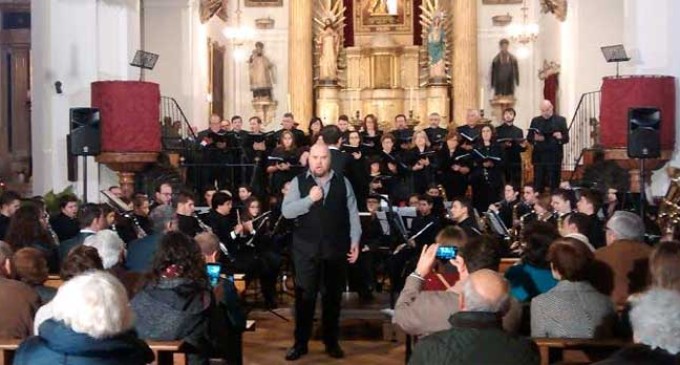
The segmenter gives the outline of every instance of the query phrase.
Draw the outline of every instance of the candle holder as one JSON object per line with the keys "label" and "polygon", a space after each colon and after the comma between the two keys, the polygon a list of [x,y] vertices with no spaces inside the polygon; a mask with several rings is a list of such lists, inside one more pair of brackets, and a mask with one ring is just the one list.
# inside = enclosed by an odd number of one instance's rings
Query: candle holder
{"label": "candle holder", "polygon": [[419,124],[419,117],[416,115],[415,115],[413,110],[409,110],[408,115],[408,119],[407,123],[410,127],[414,127]]}
{"label": "candle holder", "polygon": [[356,110],[353,117],[351,117],[351,124],[354,126],[355,130],[360,131],[362,127],[362,122],[359,110]]}

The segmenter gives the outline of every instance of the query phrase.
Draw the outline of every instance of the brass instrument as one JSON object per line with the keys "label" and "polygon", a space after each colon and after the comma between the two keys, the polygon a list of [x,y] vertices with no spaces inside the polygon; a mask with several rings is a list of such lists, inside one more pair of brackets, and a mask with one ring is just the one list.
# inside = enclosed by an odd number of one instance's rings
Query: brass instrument
{"label": "brass instrument", "polygon": [[659,206],[658,219],[658,224],[661,230],[662,235],[666,238],[672,238],[675,230],[680,223],[680,169],[671,167],[668,170],[670,181],[669,187]]}
{"label": "brass instrument", "polygon": [[438,184],[437,187],[444,202],[447,202],[448,200],[448,196],[447,198],[446,192],[442,185],[443,184]]}

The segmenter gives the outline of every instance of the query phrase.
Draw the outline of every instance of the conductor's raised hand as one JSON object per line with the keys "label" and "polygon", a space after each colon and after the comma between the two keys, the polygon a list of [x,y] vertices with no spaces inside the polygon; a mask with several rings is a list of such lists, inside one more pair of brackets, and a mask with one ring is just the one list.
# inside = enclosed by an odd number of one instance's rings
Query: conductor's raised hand
{"label": "conductor's raised hand", "polygon": [[350,264],[354,264],[357,260],[359,255],[359,246],[358,244],[356,245],[351,245],[349,253],[347,255],[347,259]]}
{"label": "conductor's raised hand", "polygon": [[320,201],[323,197],[323,191],[320,187],[315,185],[315,186],[312,187],[309,193],[309,196],[313,202],[316,202]]}

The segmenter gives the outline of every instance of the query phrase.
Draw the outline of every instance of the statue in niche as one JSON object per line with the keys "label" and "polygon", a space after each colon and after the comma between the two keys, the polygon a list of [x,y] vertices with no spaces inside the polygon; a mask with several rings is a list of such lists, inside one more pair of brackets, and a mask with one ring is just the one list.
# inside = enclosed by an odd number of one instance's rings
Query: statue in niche
{"label": "statue in niche", "polygon": [[333,21],[329,18],[324,19],[324,28],[318,36],[317,39],[317,44],[319,48],[319,79],[322,81],[330,81],[332,82],[337,80],[338,66],[338,58],[340,43],[340,36],[333,26]]}
{"label": "statue in niche", "polygon": [[444,57],[445,55],[445,48],[446,34],[441,23],[441,15],[437,14],[433,19],[428,32],[427,43],[427,48],[429,59],[429,75],[431,79],[440,79],[446,77],[446,70]]}
{"label": "statue in niche", "polygon": [[369,9],[369,14],[373,16],[377,16],[388,15],[389,13],[388,7],[387,4],[387,0],[374,0],[371,4],[371,5]]}
{"label": "statue in niche", "polygon": [[272,101],[272,91],[274,80],[274,66],[263,53],[264,45],[262,42],[256,42],[255,47],[248,61],[249,65],[250,87],[255,101]]}
{"label": "statue in niche", "polygon": [[506,39],[502,39],[499,43],[500,51],[498,55],[496,55],[492,62],[491,69],[491,84],[494,89],[495,96],[514,96],[515,87],[519,85],[519,72],[517,58],[509,52],[509,41]]}

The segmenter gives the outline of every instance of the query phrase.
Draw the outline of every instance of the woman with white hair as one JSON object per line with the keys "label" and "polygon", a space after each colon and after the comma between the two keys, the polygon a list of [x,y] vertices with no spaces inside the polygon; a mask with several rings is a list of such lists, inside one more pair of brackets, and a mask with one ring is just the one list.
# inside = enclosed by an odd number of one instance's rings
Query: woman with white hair
{"label": "woman with white hair", "polygon": [[82,365],[143,365],[153,361],[154,355],[146,343],[138,338],[133,329],[133,316],[125,289],[115,277],[100,270],[80,275],[66,282],[58,291],[51,303],[53,317],[40,324],[40,335],[28,339],[22,343],[15,354],[14,365],[46,365],[59,364]]}
{"label": "woman with white hair", "polygon": [[630,313],[630,318],[633,329],[633,338],[636,346],[623,348],[606,360],[596,363],[600,365],[662,365],[666,364],[673,365],[680,363],[680,293],[674,290],[655,288],[633,299],[633,308]]}
{"label": "woman with white hair", "polygon": [[83,245],[95,248],[102,260],[104,269],[111,273],[122,282],[127,291],[129,297],[133,298],[142,275],[130,272],[124,267],[125,253],[125,243],[115,231],[108,230],[102,230],[86,238]]}

